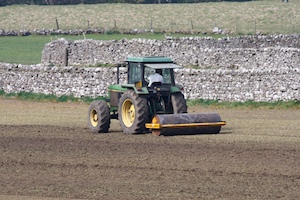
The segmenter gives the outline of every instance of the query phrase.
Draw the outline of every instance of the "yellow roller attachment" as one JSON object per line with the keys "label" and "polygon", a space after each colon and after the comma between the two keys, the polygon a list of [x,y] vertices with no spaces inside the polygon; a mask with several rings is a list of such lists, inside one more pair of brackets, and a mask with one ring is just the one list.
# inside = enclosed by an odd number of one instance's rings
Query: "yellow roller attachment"
{"label": "yellow roller attachment", "polygon": [[146,123],[146,128],[150,129],[154,129],[171,128],[176,128],[193,127],[210,126],[222,126],[226,125],[226,122],[224,121],[222,121],[220,122],[201,123],[197,123],[183,124],[166,124],[162,125],[158,123]]}
{"label": "yellow roller attachment", "polygon": [[151,123],[145,123],[145,127],[152,130],[153,135],[168,135],[189,134],[200,134],[211,133],[215,134],[220,132],[221,126],[227,125],[225,121],[221,121],[221,117],[216,113],[196,113],[190,114],[185,113],[181,114],[174,114],[158,115],[154,116]]}

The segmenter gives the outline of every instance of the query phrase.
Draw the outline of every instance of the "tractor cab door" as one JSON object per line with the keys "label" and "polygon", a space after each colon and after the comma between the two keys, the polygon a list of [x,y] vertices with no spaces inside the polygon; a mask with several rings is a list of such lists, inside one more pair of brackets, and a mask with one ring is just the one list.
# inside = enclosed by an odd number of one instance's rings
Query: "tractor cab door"
{"label": "tractor cab door", "polygon": [[143,67],[141,63],[128,62],[128,71],[127,75],[128,75],[127,81],[128,79],[128,84],[136,84],[140,82],[142,83],[143,81]]}

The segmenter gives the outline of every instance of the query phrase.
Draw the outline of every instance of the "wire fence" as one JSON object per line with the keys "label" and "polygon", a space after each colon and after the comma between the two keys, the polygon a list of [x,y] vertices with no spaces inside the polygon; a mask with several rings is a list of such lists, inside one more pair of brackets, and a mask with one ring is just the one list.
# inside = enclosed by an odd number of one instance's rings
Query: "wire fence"
{"label": "wire fence", "polygon": [[125,24],[124,21],[112,19],[110,21],[103,23],[100,21],[85,20],[84,23],[79,23],[71,24],[57,18],[56,17],[51,28],[58,30],[94,29],[98,28],[99,29],[120,31],[123,30],[145,30],[154,32],[187,33],[206,33],[235,34],[243,34],[241,35],[251,34],[300,34],[300,22],[289,21],[285,21],[271,22],[252,19],[254,20],[235,19],[231,20],[225,19],[198,19],[184,20],[170,19],[162,21],[157,19],[151,18],[147,20],[139,21],[134,22],[136,23]]}
{"label": "wire fence", "polygon": [[292,23],[294,22],[281,23],[283,22],[267,24],[263,22],[255,20],[251,21],[239,20],[238,19],[230,21],[226,20],[222,21],[218,20],[190,20],[178,22],[175,20],[171,20],[168,22],[160,23],[162,22],[156,23],[156,21],[151,19],[147,22],[140,22],[138,26],[131,25],[133,27],[123,26],[117,22],[119,21],[114,20],[110,28],[115,29],[145,29],[157,31],[178,32],[185,32],[208,33],[215,32],[219,33],[240,34],[255,34],[259,33],[264,34],[300,34],[300,23]]}
{"label": "wire fence", "polygon": [[204,33],[210,33],[216,30],[223,33],[238,34],[252,34],[256,33],[269,34],[300,34],[300,0],[293,0],[288,3],[284,3],[279,0],[264,0],[241,3],[231,2],[188,4],[165,4],[161,5],[155,4],[144,5],[122,4],[76,5],[78,6],[43,6],[39,7],[33,6],[24,6],[0,8],[0,13],[8,13],[0,16],[0,30],[15,30],[54,29],[67,30],[100,28],[105,29],[128,30],[152,30],[157,32],[164,31],[175,32],[173,31]]}

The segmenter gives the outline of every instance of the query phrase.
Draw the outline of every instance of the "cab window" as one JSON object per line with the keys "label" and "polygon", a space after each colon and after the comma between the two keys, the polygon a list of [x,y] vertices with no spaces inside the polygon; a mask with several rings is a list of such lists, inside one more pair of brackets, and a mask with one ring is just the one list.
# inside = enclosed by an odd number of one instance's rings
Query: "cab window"
{"label": "cab window", "polygon": [[164,83],[167,84],[171,84],[172,83],[171,72],[172,69],[163,69],[162,74],[164,79]]}
{"label": "cab window", "polygon": [[141,65],[138,63],[130,63],[130,67],[128,79],[128,83],[130,84],[134,84],[140,81],[141,81]]}
{"label": "cab window", "polygon": [[[171,70],[173,69],[162,69],[162,75],[164,79],[164,84],[172,84]],[[149,67],[145,67],[144,78],[144,80],[148,82],[149,81],[148,77],[153,74],[155,73],[155,69]]]}

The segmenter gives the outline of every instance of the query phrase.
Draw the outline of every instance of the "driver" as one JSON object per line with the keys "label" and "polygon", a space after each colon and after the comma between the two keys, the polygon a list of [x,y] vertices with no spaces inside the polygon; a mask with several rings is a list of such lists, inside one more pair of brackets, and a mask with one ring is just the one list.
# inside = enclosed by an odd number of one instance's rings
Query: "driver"
{"label": "driver", "polygon": [[156,69],[154,74],[153,74],[148,77],[149,81],[149,85],[147,86],[151,86],[153,82],[157,82],[164,83],[164,80],[162,74],[162,69]]}

